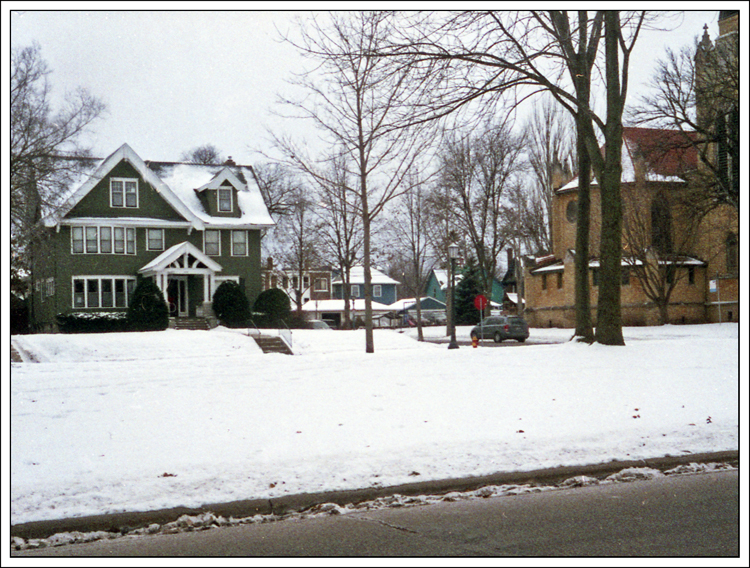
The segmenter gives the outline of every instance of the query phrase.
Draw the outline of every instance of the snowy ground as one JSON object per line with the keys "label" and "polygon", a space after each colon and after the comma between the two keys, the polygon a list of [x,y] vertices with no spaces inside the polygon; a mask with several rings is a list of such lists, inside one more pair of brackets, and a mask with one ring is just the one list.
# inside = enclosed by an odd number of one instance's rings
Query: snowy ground
{"label": "snowy ground", "polygon": [[[10,410],[11,523],[126,511],[133,511],[372,486],[627,459],[738,449],[738,325],[726,324],[625,329],[626,348],[569,343],[570,330],[532,329],[528,345],[451,349],[444,345],[415,342],[416,331],[375,330],[375,354],[364,354],[364,331],[293,331],[295,356],[265,355],[241,332],[224,329],[120,334],[15,336],[13,340],[40,363],[12,363]],[[428,335],[444,336],[444,328],[427,328]],[[459,338],[467,338],[469,328],[458,328]]]}

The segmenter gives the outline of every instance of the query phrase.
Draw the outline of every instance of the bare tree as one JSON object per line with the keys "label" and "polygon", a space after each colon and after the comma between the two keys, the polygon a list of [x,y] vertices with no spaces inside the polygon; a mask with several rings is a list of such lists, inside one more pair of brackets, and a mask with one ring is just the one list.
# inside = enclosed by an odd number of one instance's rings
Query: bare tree
{"label": "bare tree", "polygon": [[344,330],[352,327],[350,303],[351,297],[350,275],[352,267],[360,261],[363,245],[362,222],[356,198],[357,194],[350,185],[345,156],[338,153],[331,162],[327,173],[318,175],[312,178],[318,185],[318,206],[316,210],[319,220],[318,232],[323,254],[331,258],[338,269],[343,283],[342,289],[344,304],[344,320],[341,325]]}
{"label": "bare tree", "polygon": [[47,77],[51,72],[41,55],[41,48],[37,43],[29,47],[11,49],[10,131],[11,231],[15,249],[11,259],[21,265],[15,268],[21,271],[32,271],[35,257],[43,257],[44,232],[40,230],[39,220],[58,206],[73,179],[92,164],[94,160],[85,160],[91,153],[80,145],[80,138],[105,111],[104,103],[81,88],[67,94],[60,108],[53,111],[50,99],[51,88]]}
{"label": "bare tree", "polygon": [[192,163],[206,165],[217,165],[225,162],[225,158],[223,158],[219,149],[211,144],[205,144],[182,154],[181,160]]}
{"label": "bare tree", "polygon": [[506,244],[508,234],[505,222],[505,192],[512,184],[516,175],[522,171],[523,163],[520,157],[523,150],[523,140],[512,135],[507,127],[487,123],[477,134],[461,137],[455,134],[449,138],[440,154],[441,183],[448,189],[451,209],[457,228],[464,234],[470,245],[481,273],[482,291],[487,297],[491,297],[493,281],[497,276],[499,257]]}
{"label": "bare tree", "polygon": [[669,322],[668,309],[672,293],[679,282],[691,274],[691,265],[697,260],[692,256],[703,215],[693,205],[693,188],[687,187],[681,188],[673,187],[666,191],[655,192],[638,185],[634,185],[623,189],[623,201],[626,207],[623,222],[624,247],[629,268],[638,280],[644,293],[656,306],[659,313],[660,323],[665,324]]}
{"label": "bare tree", "polygon": [[[623,345],[619,299],[620,234],[614,234],[621,224],[619,197],[622,111],[626,94],[630,53],[646,18],[645,13],[626,14],[622,20],[618,11],[598,11],[591,19],[586,11],[579,11],[575,21],[564,11],[542,12],[464,12],[439,16],[418,14],[401,27],[403,37],[381,53],[385,57],[393,57],[396,61],[411,60],[427,77],[435,79],[427,86],[434,97],[422,107],[421,120],[448,115],[482,99],[490,113],[492,104],[512,93],[522,99],[546,90],[577,119],[579,176],[580,222],[588,223],[588,173],[593,168],[602,193],[602,229],[601,242],[602,274],[599,298],[596,340],[606,344]],[[604,42],[603,68],[607,103],[606,121],[598,116],[591,106],[592,74],[602,38]],[[588,294],[580,294],[588,283],[587,248],[577,244],[576,283],[576,313],[588,317]],[[597,132],[602,134],[607,150],[603,156],[600,152]],[[588,227],[579,224],[578,235],[587,235]],[[585,336],[592,337],[589,324],[583,323]]]}
{"label": "bare tree", "polygon": [[279,219],[278,223],[283,247],[281,255],[283,266],[293,269],[294,273],[290,287],[298,317],[302,317],[303,296],[312,284],[308,275],[306,285],[305,272],[313,268],[319,263],[318,244],[318,220],[315,214],[315,204],[309,191],[302,187],[298,188],[289,198],[289,214]]}
{"label": "bare tree", "polygon": [[393,232],[403,267],[402,276],[403,284],[408,292],[414,296],[416,303],[418,341],[424,341],[422,328],[421,305],[421,298],[429,277],[429,272],[435,263],[435,257],[431,252],[427,232],[430,221],[430,217],[427,211],[427,194],[417,172],[410,174],[409,191],[403,194],[399,200],[399,206],[394,215]]}
{"label": "bare tree", "polygon": [[524,126],[526,154],[532,171],[535,184],[523,192],[527,213],[533,220],[528,228],[532,235],[529,251],[549,253],[552,249],[552,198],[557,184],[570,179],[576,174],[575,138],[573,134],[575,126],[569,114],[547,96],[536,108]]}
{"label": "bare tree", "polygon": [[[366,353],[374,352],[372,313],[371,228],[374,219],[380,214],[387,203],[404,191],[404,177],[424,148],[411,121],[411,113],[422,90],[410,75],[408,67],[390,67],[374,53],[392,33],[392,14],[383,12],[332,13],[326,25],[314,17],[301,29],[302,41],[296,45],[304,55],[320,64],[314,74],[303,75],[298,82],[311,95],[303,101],[287,101],[305,118],[312,120],[333,145],[343,150],[357,177],[356,191],[359,199],[358,207],[362,222],[365,301]],[[276,138],[276,143],[289,161],[310,175],[318,175],[314,165],[293,142]]]}
{"label": "bare tree", "polygon": [[703,208],[709,208],[725,202],[739,208],[739,39],[737,32],[718,39],[714,47],[706,31],[702,39],[675,52],[668,48],[664,59],[659,60],[651,82],[652,92],[641,97],[638,105],[630,111],[633,122],[665,128],[677,129],[683,133],[683,144],[696,150],[707,174],[701,181],[705,188]]}
{"label": "bare tree", "polygon": [[276,163],[259,163],[252,167],[253,175],[270,214],[276,218],[291,214],[293,206],[299,194],[299,180],[294,172],[284,164]]}

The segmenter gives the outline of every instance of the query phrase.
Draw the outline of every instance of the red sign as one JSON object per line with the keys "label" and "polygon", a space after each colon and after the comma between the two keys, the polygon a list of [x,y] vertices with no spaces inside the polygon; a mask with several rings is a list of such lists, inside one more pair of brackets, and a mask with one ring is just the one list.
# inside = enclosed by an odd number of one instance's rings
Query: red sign
{"label": "red sign", "polygon": [[475,306],[477,310],[483,310],[486,306],[488,301],[486,297],[484,295],[480,294],[475,297],[474,302],[474,306]]}

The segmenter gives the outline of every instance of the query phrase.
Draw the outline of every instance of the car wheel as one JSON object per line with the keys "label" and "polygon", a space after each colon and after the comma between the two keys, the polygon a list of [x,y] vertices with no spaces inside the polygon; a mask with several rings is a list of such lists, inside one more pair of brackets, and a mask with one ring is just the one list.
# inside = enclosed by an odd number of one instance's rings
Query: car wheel
{"label": "car wheel", "polygon": [[521,343],[525,342],[526,338],[519,338],[516,340],[520,343]]}
{"label": "car wheel", "polygon": [[502,337],[500,333],[498,332],[496,332],[494,336],[494,340],[496,343],[500,343],[502,341]]}

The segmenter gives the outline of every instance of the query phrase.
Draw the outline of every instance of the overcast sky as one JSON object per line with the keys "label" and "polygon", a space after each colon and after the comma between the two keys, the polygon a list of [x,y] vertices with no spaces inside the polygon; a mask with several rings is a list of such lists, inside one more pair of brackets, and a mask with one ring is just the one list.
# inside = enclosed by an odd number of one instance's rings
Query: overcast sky
{"label": "overcast sky", "polygon": [[[96,156],[105,157],[126,141],[143,159],[172,161],[196,146],[211,143],[240,163],[254,163],[264,160],[257,150],[268,148],[266,127],[311,137],[311,131],[292,121],[280,119],[271,113],[277,93],[286,89],[285,80],[304,63],[291,45],[279,41],[279,32],[290,29],[295,13],[288,11],[35,11],[35,3],[9,3],[11,10],[26,8],[31,10],[10,13],[11,46],[26,46],[36,41],[53,72],[50,78],[56,96],[82,85],[107,103],[108,113],[97,124],[89,142]],[[664,56],[665,45],[676,50],[702,34],[705,23],[713,40],[718,34],[718,11],[691,12],[670,20],[671,32],[645,32],[638,42],[631,66],[630,102],[651,76],[656,59]],[[286,7],[289,3],[250,3],[241,6]],[[57,10],[67,2],[45,4]],[[107,2],[89,3],[107,8]]]}

